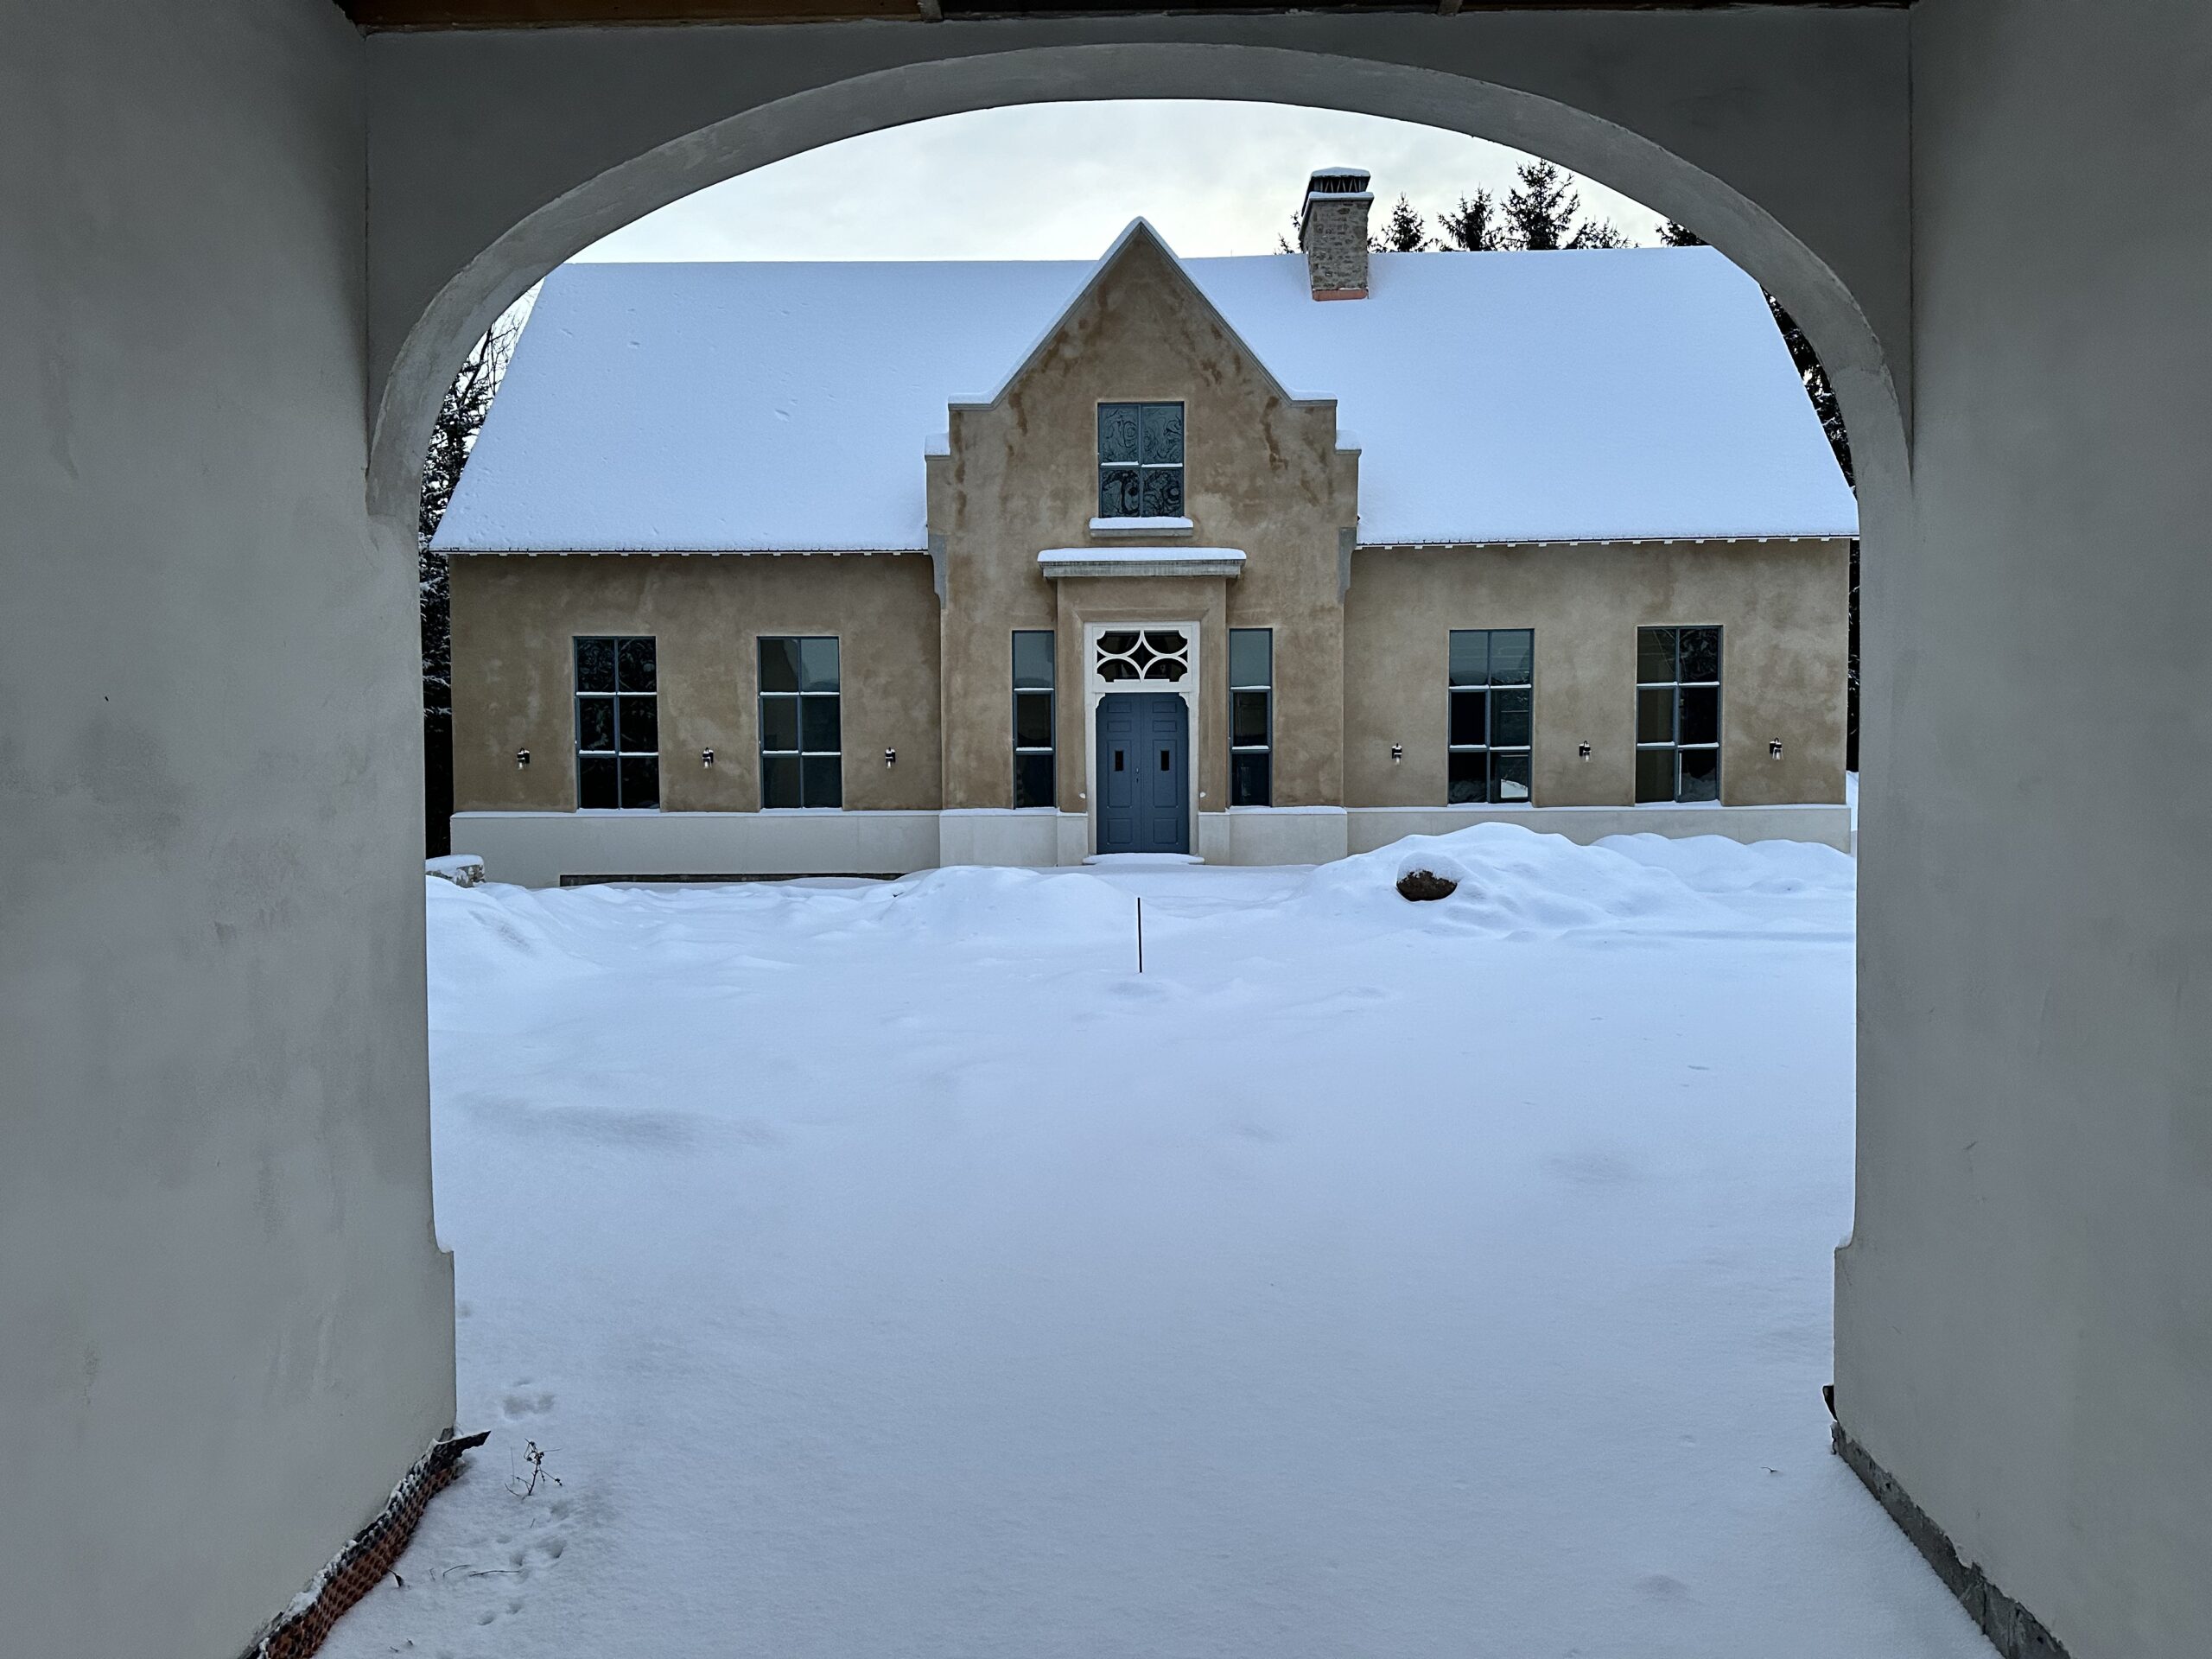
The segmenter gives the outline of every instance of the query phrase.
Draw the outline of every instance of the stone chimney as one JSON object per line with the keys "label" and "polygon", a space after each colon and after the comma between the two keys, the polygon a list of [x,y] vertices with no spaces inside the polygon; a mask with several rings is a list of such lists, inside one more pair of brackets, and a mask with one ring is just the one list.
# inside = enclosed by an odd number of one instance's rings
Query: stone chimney
{"label": "stone chimney", "polygon": [[1369,292],[1368,216],[1373,200],[1368,171],[1346,167],[1319,169],[1311,175],[1300,216],[1300,246],[1307,262],[1312,297],[1316,300],[1364,299]]}

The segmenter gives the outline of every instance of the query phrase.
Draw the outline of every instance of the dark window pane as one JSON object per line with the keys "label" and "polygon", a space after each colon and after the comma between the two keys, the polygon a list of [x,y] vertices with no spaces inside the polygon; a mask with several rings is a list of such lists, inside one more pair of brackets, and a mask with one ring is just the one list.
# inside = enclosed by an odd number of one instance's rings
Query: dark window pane
{"label": "dark window pane", "polygon": [[834,637],[818,637],[801,639],[801,690],[808,691],[836,691],[840,690],[839,641]]}
{"label": "dark window pane", "polygon": [[1450,632],[1449,656],[1449,684],[1455,687],[1480,687],[1489,683],[1489,632],[1482,630],[1454,630]]}
{"label": "dark window pane", "polygon": [[1101,473],[1098,516],[1104,518],[1133,517],[1139,513],[1141,498],[1139,473],[1135,467],[1103,469]]}
{"label": "dark window pane", "polygon": [[1487,799],[1487,757],[1483,752],[1454,752],[1449,755],[1449,784],[1447,799],[1450,804],[1480,804]]}
{"label": "dark window pane", "polygon": [[656,640],[648,637],[621,639],[619,643],[619,689],[625,691],[652,692],[657,689]]}
{"label": "dark window pane", "polygon": [[1269,742],[1268,719],[1270,694],[1264,691],[1238,691],[1231,694],[1231,726],[1230,741],[1233,747],[1266,747]]}
{"label": "dark window pane", "polygon": [[765,692],[797,691],[799,688],[799,640],[785,637],[763,637],[760,641],[760,690]]}
{"label": "dark window pane", "polygon": [[1150,646],[1162,652],[1180,652],[1185,650],[1187,643],[1185,634],[1179,630],[1147,630],[1144,637]]}
{"label": "dark window pane", "polygon": [[1269,687],[1272,683],[1272,631],[1268,629],[1231,629],[1229,634],[1230,683],[1232,687]]}
{"label": "dark window pane", "polygon": [[1182,471],[1179,468],[1146,469],[1142,475],[1141,515],[1147,517],[1181,517],[1184,510]]}
{"label": "dark window pane", "polygon": [[1716,743],[1719,736],[1719,688],[1684,686],[1679,693],[1680,741],[1685,744]]}
{"label": "dark window pane", "polygon": [[1485,706],[1487,693],[1478,690],[1454,690],[1450,695],[1450,742],[1453,745],[1484,745],[1488,741]]}
{"label": "dark window pane", "polygon": [[1530,798],[1531,757],[1528,753],[1493,753],[1491,799],[1497,803],[1527,803]]}
{"label": "dark window pane", "polygon": [[801,749],[814,753],[835,753],[842,748],[840,738],[840,698],[833,696],[810,696],[801,698]]}
{"label": "dark window pane", "polygon": [[1231,754],[1230,804],[1239,806],[1264,806],[1271,804],[1270,784],[1271,756],[1264,752],[1249,752]]}
{"label": "dark window pane", "polygon": [[1637,693],[1637,741],[1641,743],[1671,742],[1674,739],[1675,691],[1670,686],[1639,690]]}
{"label": "dark window pane", "polygon": [[1638,630],[1637,648],[1637,678],[1640,683],[1671,683],[1675,677],[1675,630],[1669,628],[1646,628]]}
{"label": "dark window pane", "polygon": [[1502,687],[1491,692],[1491,741],[1493,747],[1522,747],[1531,743],[1532,714],[1532,689],[1524,685]]}
{"label": "dark window pane", "polygon": [[1529,685],[1533,680],[1533,632],[1529,630],[1493,630],[1490,637],[1490,680],[1492,684]]}
{"label": "dark window pane", "polygon": [[801,762],[804,790],[804,804],[809,807],[838,807],[842,805],[842,762],[837,755],[805,757]]}
{"label": "dark window pane", "polygon": [[576,668],[576,689],[580,691],[597,691],[612,692],[615,688],[615,645],[613,639],[604,638],[580,638],[575,642]]}
{"label": "dark window pane", "polygon": [[1052,696],[1048,691],[1017,692],[1014,702],[1015,723],[1014,743],[1020,748],[1050,748],[1053,746]]}
{"label": "dark window pane", "polygon": [[1014,760],[1014,804],[1017,808],[1049,807],[1054,804],[1054,760],[1051,753],[1017,754]]}
{"label": "dark window pane", "polygon": [[1717,682],[1721,677],[1720,629],[1709,627],[1681,629],[1681,679],[1685,682],[1700,681]]}
{"label": "dark window pane", "polygon": [[620,760],[621,804],[625,809],[652,809],[658,806],[658,757],[625,755]]}
{"label": "dark window pane", "polygon": [[1687,802],[1718,801],[1719,797],[1719,753],[1717,749],[1685,749],[1681,751],[1681,799]]}
{"label": "dark window pane", "polygon": [[1642,749],[1637,752],[1636,765],[1636,800],[1639,803],[1672,801],[1675,798],[1675,769],[1676,751],[1670,747],[1659,749]]}
{"label": "dark window pane", "polygon": [[611,755],[581,758],[579,764],[578,802],[580,808],[589,810],[611,810],[619,804],[617,762]]}
{"label": "dark window pane", "polygon": [[1184,406],[1179,404],[1144,405],[1141,410],[1141,447],[1140,459],[1146,465],[1180,464],[1184,459]]}
{"label": "dark window pane", "polygon": [[772,696],[761,697],[761,747],[765,752],[795,752],[799,747],[798,697],[788,696]]}
{"label": "dark window pane", "polygon": [[582,750],[612,751],[615,747],[614,699],[611,696],[582,696],[577,699],[577,746]]}
{"label": "dark window pane", "polygon": [[1014,634],[1014,683],[1017,688],[1051,690],[1054,683],[1054,634],[1049,631],[1016,631]]}
{"label": "dark window pane", "polygon": [[619,747],[626,753],[653,753],[658,749],[657,698],[648,696],[624,696],[619,699]]}
{"label": "dark window pane", "polygon": [[1139,671],[1134,664],[1125,658],[1112,658],[1099,663],[1098,674],[1102,680],[1111,683],[1138,678]]}
{"label": "dark window pane", "polygon": [[1100,404],[1098,414],[1098,455],[1101,465],[1136,462],[1139,454],[1139,420],[1136,404]]}
{"label": "dark window pane", "polygon": [[764,757],[761,765],[761,801],[764,808],[795,808],[801,805],[799,760],[793,756]]}

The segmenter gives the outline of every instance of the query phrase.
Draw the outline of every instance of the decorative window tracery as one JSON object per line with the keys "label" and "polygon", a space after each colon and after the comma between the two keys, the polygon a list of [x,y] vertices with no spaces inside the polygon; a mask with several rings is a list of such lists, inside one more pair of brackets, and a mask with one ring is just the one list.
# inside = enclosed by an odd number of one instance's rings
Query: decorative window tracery
{"label": "decorative window tracery", "polygon": [[1098,636],[1095,662],[1098,679],[1109,683],[1140,680],[1173,683],[1181,681],[1190,671],[1190,642],[1183,631],[1173,629],[1112,630]]}

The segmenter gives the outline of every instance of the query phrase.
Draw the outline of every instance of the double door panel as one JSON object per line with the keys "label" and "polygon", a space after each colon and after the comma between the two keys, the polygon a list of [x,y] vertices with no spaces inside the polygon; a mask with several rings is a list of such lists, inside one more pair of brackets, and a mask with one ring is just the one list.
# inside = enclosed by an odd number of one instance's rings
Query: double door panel
{"label": "double door panel", "polygon": [[1189,753],[1188,706],[1179,694],[1115,693],[1100,699],[1096,721],[1097,852],[1102,853],[1189,853]]}

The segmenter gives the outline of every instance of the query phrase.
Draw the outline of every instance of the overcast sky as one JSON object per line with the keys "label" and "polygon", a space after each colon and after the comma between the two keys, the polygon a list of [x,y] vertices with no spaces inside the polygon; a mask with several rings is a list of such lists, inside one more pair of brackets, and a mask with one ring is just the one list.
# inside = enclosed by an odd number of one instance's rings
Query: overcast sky
{"label": "overcast sky", "polygon": [[[1521,153],[1465,136],[1365,115],[1256,104],[1160,100],[1026,105],[944,118],[846,140],[715,185],[639,220],[576,257],[589,260],[1096,257],[1133,217],[1147,216],[1179,253],[1194,256],[1274,252],[1314,167],[1348,164],[1372,171],[1377,220],[1402,192],[1428,217],[1481,186],[1503,196]],[[1635,242],[1655,241],[1658,217],[1626,197],[1586,181],[1581,188],[1586,213],[1610,219]]]}

